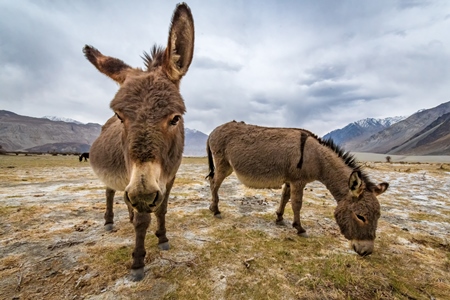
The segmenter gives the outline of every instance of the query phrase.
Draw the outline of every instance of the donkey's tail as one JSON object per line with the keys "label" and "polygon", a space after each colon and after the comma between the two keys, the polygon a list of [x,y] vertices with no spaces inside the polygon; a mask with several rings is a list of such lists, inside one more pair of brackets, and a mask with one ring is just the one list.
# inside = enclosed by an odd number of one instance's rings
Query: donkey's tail
{"label": "donkey's tail", "polygon": [[211,179],[215,176],[214,175],[215,168],[212,153],[209,144],[209,138],[208,136],[206,151],[207,151],[208,159],[209,168],[210,172],[205,178],[206,179]]}

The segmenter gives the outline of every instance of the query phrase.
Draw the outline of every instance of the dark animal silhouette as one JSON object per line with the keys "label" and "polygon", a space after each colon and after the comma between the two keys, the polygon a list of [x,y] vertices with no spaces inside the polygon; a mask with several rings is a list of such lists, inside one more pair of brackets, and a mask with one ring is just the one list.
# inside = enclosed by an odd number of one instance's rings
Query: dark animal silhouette
{"label": "dark animal silhouette", "polygon": [[259,188],[282,188],[281,202],[277,211],[276,223],[282,223],[285,206],[290,198],[294,217],[293,225],[299,235],[306,236],[306,231],[302,226],[300,220],[300,212],[302,205],[303,191],[307,183],[317,180],[323,183],[331,193],[337,202],[337,206],[334,215],[342,234],[352,242],[353,249],[360,255],[364,256],[373,253],[377,224],[380,214],[380,206],[376,196],[384,192],[389,187],[388,183],[373,184],[352,155],[345,153],[330,140],[324,141],[309,131],[300,129],[261,127],[233,121],[222,125],[213,130],[209,136],[207,143],[207,149],[210,172],[208,176],[212,195],[212,202],[209,208],[216,216],[220,216],[218,191],[224,179],[234,171],[239,180],[248,187]]}
{"label": "dark animal silhouette", "polygon": [[79,161],[82,162],[83,159],[83,157],[85,162],[89,161],[86,159],[89,159],[89,152],[84,152],[86,153],[82,153],[79,157]]}
{"label": "dark animal silhouette", "polygon": [[193,57],[194,41],[194,23],[189,7],[185,4],[178,4],[173,15],[166,49],[154,46],[150,54],[144,53],[145,69],[132,68],[119,59],[105,56],[92,46],[84,46],[84,52],[86,57],[97,69],[117,82],[121,86],[109,105],[115,114],[104,124],[100,135],[90,148],[90,162],[94,171],[106,185],[106,197],[105,228],[110,231],[113,227],[113,203],[115,191],[124,191],[124,198],[129,210],[130,220],[135,225],[135,246],[132,254],[131,277],[135,282],[144,278],[145,238],[150,222],[150,213],[155,213],[157,224],[155,233],[158,238],[158,247],[163,250],[170,249],[166,235],[165,220],[169,195],[178,169],[181,163],[184,143],[184,126],[183,115],[186,109],[179,90],[180,80],[187,72]]}

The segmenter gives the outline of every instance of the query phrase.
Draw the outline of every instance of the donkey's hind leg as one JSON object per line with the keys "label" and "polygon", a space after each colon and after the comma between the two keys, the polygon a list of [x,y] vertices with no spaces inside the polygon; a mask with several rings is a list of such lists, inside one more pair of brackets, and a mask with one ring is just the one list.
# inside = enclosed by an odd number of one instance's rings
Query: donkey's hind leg
{"label": "donkey's hind leg", "polygon": [[106,231],[110,231],[113,229],[114,219],[113,204],[115,192],[116,191],[112,189],[107,187],[106,190],[106,210],[104,216],[105,222],[104,226]]}
{"label": "donkey's hind leg", "polygon": [[214,217],[221,218],[221,214],[218,206],[219,200],[218,191],[224,179],[230,175],[233,170],[228,162],[223,160],[218,163],[215,171],[214,175],[209,177],[211,193],[212,195],[212,201],[209,208],[214,214]]}
{"label": "donkey's hind leg", "polygon": [[291,191],[289,183],[285,183],[283,186],[282,190],[282,194],[279,207],[277,211],[276,212],[277,215],[276,224],[280,225],[284,225],[283,218],[285,207],[290,198],[290,191]]}

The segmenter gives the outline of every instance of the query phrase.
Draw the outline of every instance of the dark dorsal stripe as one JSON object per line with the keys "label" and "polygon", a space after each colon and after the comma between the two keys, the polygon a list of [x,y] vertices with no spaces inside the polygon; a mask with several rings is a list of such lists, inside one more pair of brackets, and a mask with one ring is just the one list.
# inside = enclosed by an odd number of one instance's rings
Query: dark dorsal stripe
{"label": "dark dorsal stripe", "polygon": [[301,169],[303,164],[304,150],[307,138],[309,137],[309,134],[306,133],[302,131],[301,133],[300,142],[300,154],[301,156],[299,161],[297,165],[297,168]]}

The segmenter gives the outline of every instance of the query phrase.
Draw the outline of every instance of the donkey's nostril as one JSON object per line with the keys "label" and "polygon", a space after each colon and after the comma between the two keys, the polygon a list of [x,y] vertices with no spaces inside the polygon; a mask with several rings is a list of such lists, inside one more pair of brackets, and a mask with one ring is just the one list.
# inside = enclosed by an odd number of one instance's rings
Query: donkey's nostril
{"label": "donkey's nostril", "polygon": [[360,215],[356,215],[358,219],[365,223],[366,222],[366,218],[364,216]]}
{"label": "donkey's nostril", "polygon": [[[156,206],[156,202],[157,202],[159,196],[159,192],[157,192],[153,194],[152,195],[150,198],[151,200],[150,199],[151,203],[149,203],[149,206],[152,207]],[[151,199],[152,197],[154,198],[152,199]]]}

